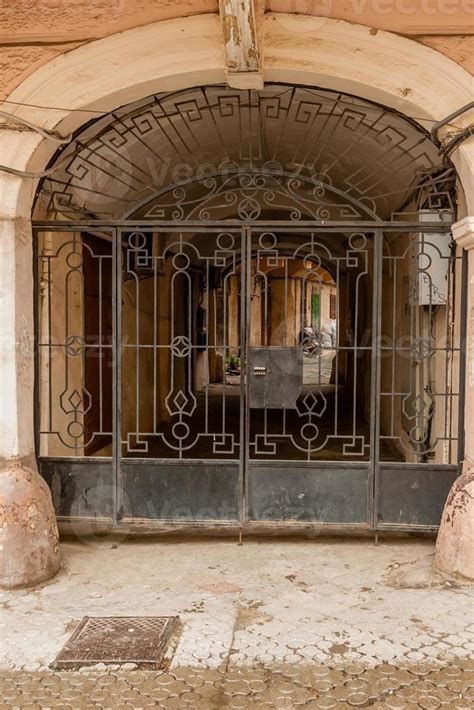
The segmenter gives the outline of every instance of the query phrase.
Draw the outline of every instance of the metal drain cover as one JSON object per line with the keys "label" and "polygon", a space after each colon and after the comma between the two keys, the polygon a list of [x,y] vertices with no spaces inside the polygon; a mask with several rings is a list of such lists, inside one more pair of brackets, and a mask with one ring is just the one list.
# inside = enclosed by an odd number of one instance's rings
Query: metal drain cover
{"label": "metal drain cover", "polygon": [[54,669],[73,669],[98,663],[111,664],[133,663],[142,668],[160,669],[166,666],[170,659],[165,655],[169,645],[180,624],[178,616],[173,617],[84,617],[79,626],[51,665]]}

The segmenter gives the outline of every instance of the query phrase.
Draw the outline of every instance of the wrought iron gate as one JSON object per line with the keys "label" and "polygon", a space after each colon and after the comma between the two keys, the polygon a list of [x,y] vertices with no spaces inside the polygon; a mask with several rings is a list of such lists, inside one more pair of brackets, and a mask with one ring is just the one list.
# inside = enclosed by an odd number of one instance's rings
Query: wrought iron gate
{"label": "wrought iron gate", "polygon": [[51,487],[59,518],[196,525],[312,525],[351,528],[433,529],[437,526],[447,493],[458,472],[462,449],[463,298],[464,258],[452,243],[448,224],[317,222],[232,223],[126,222],[116,223],[39,224],[34,228],[37,289],[37,324],[38,452],[42,472]]}

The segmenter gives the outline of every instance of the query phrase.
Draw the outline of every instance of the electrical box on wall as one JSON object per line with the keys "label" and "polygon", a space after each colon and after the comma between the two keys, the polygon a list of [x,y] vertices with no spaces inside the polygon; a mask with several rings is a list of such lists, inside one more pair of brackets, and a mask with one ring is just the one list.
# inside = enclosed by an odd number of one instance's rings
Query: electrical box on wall
{"label": "electrical box on wall", "polygon": [[[431,233],[416,233],[411,236],[412,244],[413,291],[412,298],[413,305],[426,306],[437,306],[446,305],[448,298],[448,282],[450,263],[452,237],[450,232],[433,232]],[[452,212],[448,211],[426,210],[419,210],[419,222],[434,222],[451,223],[453,218]]]}

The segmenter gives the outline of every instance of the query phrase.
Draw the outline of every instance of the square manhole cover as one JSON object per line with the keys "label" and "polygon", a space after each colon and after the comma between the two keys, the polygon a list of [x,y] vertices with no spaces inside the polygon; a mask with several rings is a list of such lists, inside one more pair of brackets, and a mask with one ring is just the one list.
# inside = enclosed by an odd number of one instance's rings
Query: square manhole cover
{"label": "square manhole cover", "polygon": [[169,661],[167,650],[180,625],[179,617],[84,617],[79,626],[51,665],[56,669],[73,669],[98,663],[111,664],[133,663],[142,668],[160,669],[166,666]]}

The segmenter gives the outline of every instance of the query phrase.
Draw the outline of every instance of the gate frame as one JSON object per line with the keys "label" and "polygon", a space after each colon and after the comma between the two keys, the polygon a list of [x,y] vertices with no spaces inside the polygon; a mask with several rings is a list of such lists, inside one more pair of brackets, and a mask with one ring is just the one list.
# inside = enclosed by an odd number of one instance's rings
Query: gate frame
{"label": "gate frame", "polygon": [[[306,234],[310,231],[329,233],[351,232],[375,234],[375,245],[383,243],[381,238],[385,232],[451,233],[452,223],[407,221],[338,221],[240,220],[192,220],[170,221],[121,219],[113,220],[50,221],[46,220],[33,221],[34,326],[35,343],[34,354],[35,383],[34,395],[35,452],[40,471],[43,461],[83,462],[86,458],[90,463],[112,461],[114,488],[113,527],[117,530],[131,528],[156,530],[233,528],[237,527],[246,532],[282,529],[288,530],[365,531],[371,532],[386,531],[437,533],[438,526],[382,523],[378,522],[380,470],[379,451],[380,418],[377,413],[380,389],[380,347],[372,340],[372,361],[374,365],[371,378],[371,458],[368,463],[370,490],[367,500],[369,507],[369,524],[333,523],[298,521],[247,521],[246,482],[248,478],[244,453],[248,446],[247,383],[244,388],[245,396],[241,403],[241,425],[245,423],[245,434],[239,459],[240,500],[238,521],[196,521],[152,519],[122,519],[120,512],[122,491],[121,450],[120,422],[120,309],[117,305],[121,291],[122,266],[117,250],[119,231],[138,231],[142,228],[159,230],[198,232],[230,229],[234,232],[242,232],[244,249],[253,230],[260,232],[272,230]],[[41,457],[39,443],[40,400],[39,395],[39,357],[38,260],[37,235],[42,232],[77,232],[104,229],[112,235],[113,293],[112,304],[114,325],[113,334],[113,453],[112,457]],[[464,453],[464,402],[466,371],[467,299],[461,297],[460,319],[459,364],[458,439],[457,464],[423,464],[423,470],[456,470],[460,476]],[[381,330],[381,287],[382,281],[381,248],[374,250],[373,323],[373,336]],[[246,353],[248,348],[247,336],[248,318],[247,307],[248,289],[247,283],[240,300],[245,300],[245,309],[240,326]],[[461,293],[467,293],[467,250],[462,250]],[[93,522],[103,520],[99,518],[77,518],[79,522]],[[71,517],[57,515],[58,522],[71,522]],[[410,463],[396,463],[391,466],[410,467]],[[132,460],[154,462],[158,459],[137,459]],[[245,267],[246,279],[249,271]]]}

